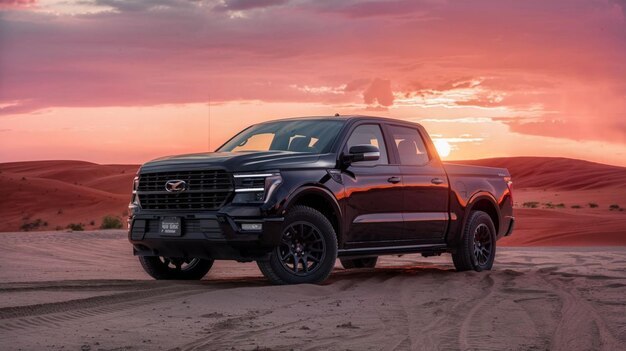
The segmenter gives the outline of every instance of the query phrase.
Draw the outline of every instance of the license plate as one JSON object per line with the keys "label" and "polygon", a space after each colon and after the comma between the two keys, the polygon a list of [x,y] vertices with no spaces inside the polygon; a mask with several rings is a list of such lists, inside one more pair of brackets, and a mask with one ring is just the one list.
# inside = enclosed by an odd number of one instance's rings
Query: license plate
{"label": "license plate", "polygon": [[164,236],[181,236],[181,219],[178,217],[165,217],[161,219],[160,234]]}

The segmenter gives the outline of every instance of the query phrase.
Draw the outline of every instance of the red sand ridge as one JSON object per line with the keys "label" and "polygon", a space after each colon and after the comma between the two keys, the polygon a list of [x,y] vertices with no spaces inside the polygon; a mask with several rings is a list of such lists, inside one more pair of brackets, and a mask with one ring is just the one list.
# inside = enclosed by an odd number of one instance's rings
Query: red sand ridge
{"label": "red sand ridge", "polygon": [[[513,157],[454,162],[459,163],[508,168],[512,175],[517,201],[550,201],[567,202],[566,209],[516,209],[516,229],[513,235],[498,242],[504,246],[581,246],[626,245],[626,211],[609,211],[608,204],[617,201],[622,207],[626,207],[626,200],[619,202],[626,197],[626,168],[562,158],[530,157]],[[69,223],[82,223],[86,229],[94,229],[99,227],[104,216],[111,215],[124,219],[130,195],[132,181],[138,165],[105,165],[76,161],[34,161],[0,164],[0,190],[4,195],[0,209],[0,231],[19,231],[22,225],[41,219],[40,226],[33,230],[46,230],[65,229]],[[586,208],[570,209],[571,204],[584,204],[596,201],[603,205],[595,209]]]}
{"label": "red sand ridge", "polygon": [[78,161],[31,161],[0,164],[0,190],[4,194],[0,208],[0,231],[17,231],[25,224],[41,220],[38,230],[51,230],[64,228],[71,223],[82,223],[86,229],[98,228],[103,217],[109,215],[124,218],[133,178],[138,168],[136,165],[103,165]]}
{"label": "red sand ridge", "polygon": [[507,168],[511,174],[515,189],[521,189],[530,188],[556,190],[579,190],[612,188],[613,189],[626,189],[626,168],[566,158],[536,157],[513,157],[509,158],[497,158],[474,160],[453,161],[450,163],[469,164],[481,166]]}

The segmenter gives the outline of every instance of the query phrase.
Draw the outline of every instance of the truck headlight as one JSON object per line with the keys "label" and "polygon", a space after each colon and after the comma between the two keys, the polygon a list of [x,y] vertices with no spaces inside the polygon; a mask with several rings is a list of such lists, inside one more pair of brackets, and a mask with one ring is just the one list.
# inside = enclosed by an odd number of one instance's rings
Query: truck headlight
{"label": "truck headlight", "polygon": [[274,191],[282,182],[282,178],[280,174],[276,172],[268,172],[266,173],[234,174],[235,189],[235,195],[233,201],[234,204],[257,203],[262,203],[266,202]]}
{"label": "truck headlight", "polygon": [[133,182],[131,200],[128,206],[128,210],[130,218],[131,217],[133,217],[136,212],[140,209],[140,203],[139,198],[137,193],[139,181],[139,177],[135,175]]}

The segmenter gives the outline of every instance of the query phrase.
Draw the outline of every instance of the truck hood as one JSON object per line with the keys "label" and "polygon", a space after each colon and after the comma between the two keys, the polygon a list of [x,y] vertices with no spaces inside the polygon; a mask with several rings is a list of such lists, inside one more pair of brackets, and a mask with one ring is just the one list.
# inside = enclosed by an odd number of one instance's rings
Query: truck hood
{"label": "truck hood", "polygon": [[222,169],[232,172],[239,172],[269,170],[279,170],[283,168],[295,169],[304,168],[334,168],[336,164],[335,154],[317,154],[301,153],[286,151],[266,151],[262,152],[254,151],[249,152],[218,152],[189,154],[163,157],[145,163],[140,169],[139,173],[154,172],[161,172],[185,170],[214,169]]}

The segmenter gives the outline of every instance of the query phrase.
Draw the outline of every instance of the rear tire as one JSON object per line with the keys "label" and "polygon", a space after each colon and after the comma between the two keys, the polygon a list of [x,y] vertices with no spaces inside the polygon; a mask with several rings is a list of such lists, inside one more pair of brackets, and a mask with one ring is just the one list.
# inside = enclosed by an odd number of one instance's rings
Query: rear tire
{"label": "rear tire", "polygon": [[192,259],[170,258],[159,256],[139,256],[139,260],[143,268],[149,275],[158,280],[200,280],[209,272],[214,262],[213,260],[200,259],[196,258]]}
{"label": "rear tire", "polygon": [[466,271],[471,270],[478,271],[489,270],[492,268],[496,252],[496,231],[493,222],[487,213],[480,211],[472,211],[464,228],[462,240],[460,245],[452,255],[454,265],[457,271]]}
{"label": "rear tire", "polygon": [[378,258],[379,257],[365,257],[367,258],[347,259],[340,259],[340,261],[342,265],[345,269],[364,268],[374,268],[376,265]]}
{"label": "rear tire", "polygon": [[285,217],[281,242],[269,255],[269,259],[257,261],[257,265],[265,277],[274,284],[287,284],[320,283],[328,277],[334,267],[337,256],[337,240],[335,231],[330,221],[320,212],[312,208],[304,206],[294,206]]}

